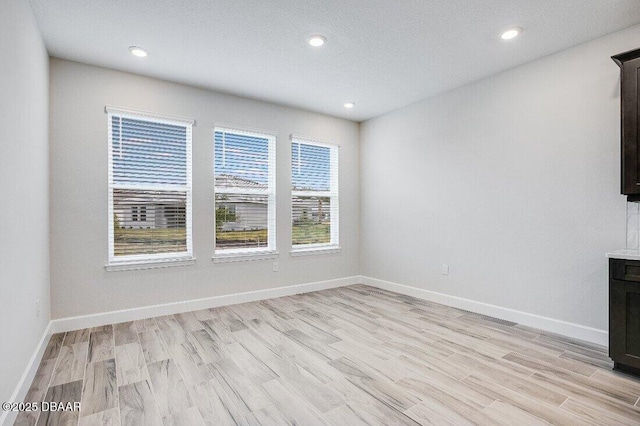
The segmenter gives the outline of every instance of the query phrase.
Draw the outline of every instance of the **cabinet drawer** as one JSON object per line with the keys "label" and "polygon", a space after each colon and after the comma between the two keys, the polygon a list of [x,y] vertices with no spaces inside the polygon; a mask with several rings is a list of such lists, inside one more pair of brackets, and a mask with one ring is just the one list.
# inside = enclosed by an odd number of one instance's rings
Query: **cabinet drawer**
{"label": "cabinet drawer", "polygon": [[611,279],[627,281],[640,283],[640,261],[633,260],[615,259],[610,259],[610,277]]}

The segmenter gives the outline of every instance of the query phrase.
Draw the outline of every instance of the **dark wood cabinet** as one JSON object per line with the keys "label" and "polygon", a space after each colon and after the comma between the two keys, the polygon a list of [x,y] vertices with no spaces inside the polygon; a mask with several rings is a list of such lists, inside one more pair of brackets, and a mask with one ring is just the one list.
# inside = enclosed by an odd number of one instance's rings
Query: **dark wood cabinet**
{"label": "dark wood cabinet", "polygon": [[611,57],[621,67],[621,176],[621,193],[629,196],[628,201],[640,201],[640,140],[638,103],[640,99],[640,49],[627,52]]}
{"label": "dark wood cabinet", "polygon": [[610,276],[609,291],[609,355],[614,362],[614,369],[640,375],[640,261],[635,260],[609,259]]}

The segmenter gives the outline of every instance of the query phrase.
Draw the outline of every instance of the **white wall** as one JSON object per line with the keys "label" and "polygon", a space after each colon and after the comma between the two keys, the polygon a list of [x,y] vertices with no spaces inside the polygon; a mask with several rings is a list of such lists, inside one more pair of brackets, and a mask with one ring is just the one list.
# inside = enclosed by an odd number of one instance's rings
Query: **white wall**
{"label": "white wall", "polygon": [[[609,56],[639,47],[640,25],[536,61],[368,121],[361,127],[361,253],[363,275],[605,330],[608,323],[608,285],[605,252],[625,246],[625,197],[620,195],[620,126],[619,69]],[[441,275],[441,264],[450,264],[450,276]],[[474,66],[463,62],[459,66]]]}
{"label": "white wall", "polygon": [[[50,317],[49,276],[48,119],[48,57],[28,2],[24,0],[3,0],[0,16],[0,139],[2,150],[0,157],[0,197],[3,201],[0,210],[0,323],[2,330],[0,341],[0,401],[9,401],[13,391],[36,348]],[[41,303],[41,316],[36,317],[35,300]]]}
{"label": "white wall", "polygon": [[[115,71],[52,58],[51,65],[51,248],[52,316],[58,318],[117,310],[353,276],[359,274],[358,192],[359,184],[358,149],[359,127],[357,123],[318,114]],[[193,228],[196,265],[143,271],[106,272],[104,266],[107,261],[107,119],[104,108],[107,104],[135,109],[195,118],[197,123],[193,130]],[[213,123],[227,123],[277,132],[277,241],[279,272],[272,272],[272,260],[264,260],[221,264],[212,262],[214,221],[212,164],[213,158]],[[290,253],[290,137],[291,133],[340,144],[340,237],[341,253],[291,258]]]}

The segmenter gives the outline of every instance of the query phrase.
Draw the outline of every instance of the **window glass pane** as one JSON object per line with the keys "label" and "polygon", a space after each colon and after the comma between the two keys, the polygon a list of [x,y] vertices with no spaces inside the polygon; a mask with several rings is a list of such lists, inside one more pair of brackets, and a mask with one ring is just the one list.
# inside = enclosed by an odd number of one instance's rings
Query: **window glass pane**
{"label": "window glass pane", "polygon": [[275,137],[261,133],[254,133],[238,130],[216,128],[214,132],[215,212],[216,233],[215,252],[221,252],[228,250],[275,250],[275,175]]}
{"label": "window glass pane", "polygon": [[298,143],[294,141],[292,144],[292,180],[293,190],[302,190],[329,191],[331,182],[330,178],[331,172],[330,151],[329,147]]}
{"label": "window glass pane", "polygon": [[325,244],[331,242],[330,227],[331,219],[330,215],[331,207],[330,197],[297,196],[293,196],[292,201],[292,241],[294,245],[309,244]]}
{"label": "window glass pane", "polygon": [[139,185],[146,184],[187,185],[187,128],[184,126],[167,124],[144,120],[112,116],[112,140],[113,184],[122,184]]}
{"label": "window glass pane", "polygon": [[183,252],[186,251],[186,192],[176,191],[138,191],[114,189],[113,194],[113,216],[114,256]]}
{"label": "window glass pane", "polygon": [[267,188],[269,179],[269,138],[239,134],[223,131],[215,131],[215,186],[219,188]]}
{"label": "window glass pane", "polygon": [[268,196],[251,194],[217,194],[215,195],[216,250],[225,249],[252,248],[268,247]]}

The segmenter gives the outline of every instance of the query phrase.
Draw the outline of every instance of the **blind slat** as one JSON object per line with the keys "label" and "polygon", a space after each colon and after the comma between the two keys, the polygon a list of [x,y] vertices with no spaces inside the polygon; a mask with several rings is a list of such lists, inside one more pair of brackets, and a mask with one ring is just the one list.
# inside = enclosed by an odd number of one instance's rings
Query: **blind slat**
{"label": "blind slat", "polygon": [[187,139],[191,139],[191,129],[184,125],[173,125],[162,123],[155,123],[147,120],[122,117],[114,115],[111,119],[112,133],[111,137],[113,178],[113,184],[124,183],[181,184],[187,185],[187,163],[191,160],[187,158]]}

